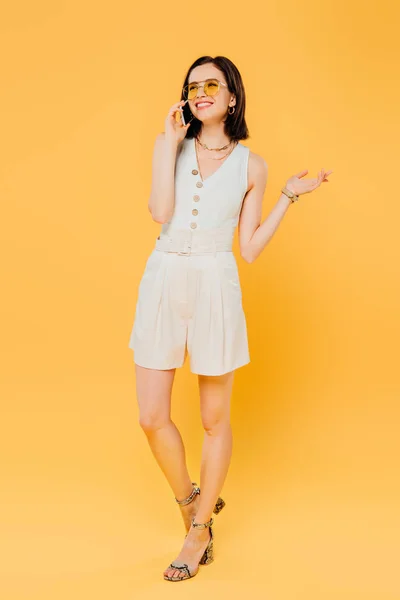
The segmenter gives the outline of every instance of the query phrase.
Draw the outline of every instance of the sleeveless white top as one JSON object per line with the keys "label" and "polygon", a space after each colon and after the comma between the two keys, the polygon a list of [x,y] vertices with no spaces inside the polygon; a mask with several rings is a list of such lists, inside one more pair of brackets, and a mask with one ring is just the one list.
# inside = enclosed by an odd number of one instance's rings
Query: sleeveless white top
{"label": "sleeveless white top", "polygon": [[248,170],[249,148],[239,142],[214,173],[202,180],[197,161],[195,142],[195,138],[184,138],[180,146],[176,160],[175,171],[175,205],[174,212],[169,222],[162,224],[161,233],[166,234],[172,230],[204,231],[216,228],[231,229],[233,233],[238,223],[241,209],[248,185]]}

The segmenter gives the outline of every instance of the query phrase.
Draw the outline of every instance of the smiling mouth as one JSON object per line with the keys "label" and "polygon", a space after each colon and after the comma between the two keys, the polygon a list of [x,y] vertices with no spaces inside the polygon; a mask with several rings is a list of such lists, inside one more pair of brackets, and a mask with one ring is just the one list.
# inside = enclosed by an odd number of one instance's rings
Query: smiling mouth
{"label": "smiling mouth", "polygon": [[204,102],[201,102],[196,105],[196,108],[201,109],[201,108],[205,108],[212,105],[212,103],[208,102],[202,103]]}

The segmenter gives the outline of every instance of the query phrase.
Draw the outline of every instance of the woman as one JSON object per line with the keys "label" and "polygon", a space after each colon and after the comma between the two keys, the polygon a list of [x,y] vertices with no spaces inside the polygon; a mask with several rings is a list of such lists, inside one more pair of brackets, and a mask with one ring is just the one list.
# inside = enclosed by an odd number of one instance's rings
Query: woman
{"label": "woman", "polygon": [[[152,186],[149,207],[152,216],[162,227],[141,279],[134,323],[129,344],[134,351],[137,393],[141,424],[153,453],[170,486],[180,507],[187,534],[180,552],[164,572],[164,578],[170,581],[181,581],[197,574],[200,564],[209,564],[213,559],[212,511],[217,514],[225,504],[219,495],[228,471],[232,448],[232,434],[230,422],[230,402],[235,370],[250,361],[238,269],[232,250],[232,240],[237,224],[241,255],[249,264],[259,256],[290,206],[301,195],[316,189],[332,173],[321,170],[315,179],[303,179],[307,169],[289,178],[275,206],[267,218],[260,224],[263,195],[267,179],[267,165],[262,157],[253,153],[239,141],[249,137],[245,116],[245,92],[239,71],[228,58],[204,56],[195,61],[186,74],[180,101],[171,107],[165,121],[165,131],[157,136],[153,156]],[[200,475],[201,489],[191,480],[186,466],[185,451],[181,436],[170,416],[171,394],[176,368],[183,366],[187,351],[190,355],[190,370],[198,375],[202,421],[205,432]],[[177,117],[187,101],[194,118],[185,125]]]}

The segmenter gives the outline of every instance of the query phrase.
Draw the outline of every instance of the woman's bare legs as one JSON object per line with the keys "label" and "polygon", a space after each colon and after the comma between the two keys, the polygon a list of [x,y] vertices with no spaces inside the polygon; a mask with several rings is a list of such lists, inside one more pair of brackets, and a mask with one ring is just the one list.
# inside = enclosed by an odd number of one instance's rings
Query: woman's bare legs
{"label": "woman's bare legs", "polygon": [[[175,497],[180,500],[188,497],[193,488],[186,464],[186,456],[182,438],[175,424],[171,419],[171,398],[173,383],[175,375],[175,369],[165,370],[148,369],[135,364],[137,398],[140,412],[139,422],[146,436],[153,454],[161,469],[166,477]],[[183,519],[186,531],[190,528],[191,519],[196,512],[199,502],[199,497],[197,494],[194,500],[186,506],[179,506]]]}
{"label": "woman's bare legs", "polygon": [[[205,431],[203,445],[200,484],[201,492],[195,519],[196,523],[204,523],[210,520],[217,499],[220,493],[228,471],[232,452],[232,431],[230,421],[230,403],[233,384],[234,371],[220,376],[198,376],[202,422]],[[210,536],[209,528],[202,529],[191,527],[179,555],[173,562],[178,565],[187,564],[191,572],[196,569],[202,555],[208,543]],[[184,573],[171,567],[163,572],[170,577],[183,577]]]}

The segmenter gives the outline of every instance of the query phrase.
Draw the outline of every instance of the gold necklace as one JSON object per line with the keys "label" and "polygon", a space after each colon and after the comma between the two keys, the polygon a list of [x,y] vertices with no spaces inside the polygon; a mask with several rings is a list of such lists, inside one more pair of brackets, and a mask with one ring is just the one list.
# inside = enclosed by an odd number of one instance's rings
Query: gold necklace
{"label": "gold necklace", "polygon": [[225,149],[228,148],[231,143],[231,141],[230,141],[224,146],[220,148],[209,148],[206,144],[201,142],[197,136],[196,137],[197,142],[198,140],[199,145],[201,145],[204,149],[212,151],[220,151]]}
{"label": "gold necklace", "polygon": [[[195,144],[195,148],[196,160],[198,168],[200,175],[201,178],[203,179],[202,173],[201,172],[199,160],[196,142]],[[236,146],[238,142],[237,142],[228,153],[221,158],[217,158],[213,160],[221,160],[221,159],[226,157],[227,156],[233,151]]]}
{"label": "gold necklace", "polygon": [[[238,142],[236,142],[236,144],[232,146],[232,147],[226,154],[221,157],[206,157],[214,160],[221,160],[229,155],[233,150],[236,146]],[[212,149],[215,150],[221,150],[227,148],[231,143],[230,141],[227,145],[219,149]],[[198,153],[196,143],[195,146],[197,159],[198,161]],[[203,148],[204,146],[200,141],[199,143]],[[196,141],[199,141],[197,137],[196,136]],[[207,150],[213,150],[211,149],[207,148]]]}

